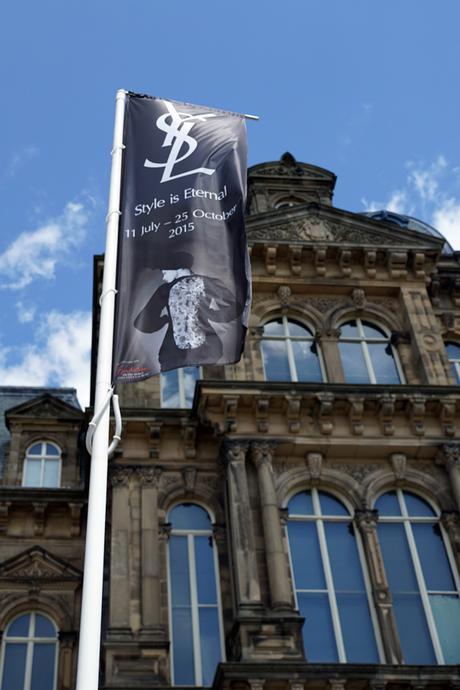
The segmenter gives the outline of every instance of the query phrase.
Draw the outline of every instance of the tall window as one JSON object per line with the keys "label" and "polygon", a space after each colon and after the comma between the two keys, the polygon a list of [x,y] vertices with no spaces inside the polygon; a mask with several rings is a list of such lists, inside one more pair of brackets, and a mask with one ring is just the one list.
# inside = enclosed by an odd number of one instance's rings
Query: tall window
{"label": "tall window", "polygon": [[294,381],[319,382],[323,381],[322,367],[318,350],[313,334],[306,326],[288,319],[285,315],[265,324],[263,328],[262,353],[266,380],[279,381]]}
{"label": "tall window", "polygon": [[380,496],[375,505],[379,512],[378,534],[392,597],[397,626],[405,663],[412,664],[456,664],[460,662],[460,613],[459,582],[455,567],[446,549],[438,516],[431,506],[417,495],[398,489]]}
{"label": "tall window", "polygon": [[57,652],[57,629],[51,619],[39,613],[33,612],[16,617],[6,628],[2,648],[1,690],[55,690],[56,684]]}
{"label": "tall window", "polygon": [[357,318],[340,325],[341,332],[339,346],[346,383],[398,384],[402,382],[402,377],[396,355],[390,342],[390,336],[381,327]]}
{"label": "tall window", "polygon": [[169,517],[172,529],[169,544],[170,617],[172,644],[172,672],[174,685],[212,686],[216,665],[224,658],[224,653],[217,558],[212,533],[212,523],[206,510],[196,504],[181,504],[171,510]]}
{"label": "tall window", "polygon": [[61,451],[59,447],[53,443],[45,441],[41,441],[34,444],[27,449],[24,464],[22,485],[27,487],[50,488],[56,488],[60,486],[61,464]]}
{"label": "tall window", "polygon": [[370,605],[369,590],[364,572],[359,546],[350,514],[343,504],[333,496],[314,488],[295,495],[288,504],[288,531],[290,554],[297,607],[305,620],[303,635],[305,654],[308,661],[321,662],[379,663],[379,656]]}
{"label": "tall window", "polygon": [[453,375],[457,383],[460,384],[460,345],[455,343],[449,342],[451,343],[446,343],[446,348]]}
{"label": "tall window", "polygon": [[198,367],[187,367],[179,369],[165,372],[160,375],[161,394],[161,406],[164,408],[189,408],[192,406],[196,381],[201,377],[201,369]]}

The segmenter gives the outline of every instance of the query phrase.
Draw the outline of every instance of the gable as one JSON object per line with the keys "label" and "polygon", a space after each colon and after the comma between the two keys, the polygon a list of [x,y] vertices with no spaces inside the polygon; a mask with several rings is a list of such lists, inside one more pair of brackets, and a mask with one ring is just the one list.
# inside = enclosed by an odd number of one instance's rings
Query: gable
{"label": "gable", "polygon": [[436,251],[441,251],[444,241],[440,238],[406,229],[397,229],[393,226],[355,214],[332,208],[325,209],[315,204],[305,204],[288,211],[284,209],[248,218],[246,226],[248,241],[265,241],[315,243],[355,246],[389,248],[430,249]]}
{"label": "gable", "polygon": [[60,420],[77,421],[83,419],[83,412],[73,406],[50,394],[45,394],[36,398],[27,401],[15,407],[11,408],[5,412],[5,418],[7,425],[14,419],[18,420],[27,418],[54,419],[59,418]]}
{"label": "gable", "polygon": [[1,563],[0,564],[0,582],[5,581],[21,581],[30,579],[56,582],[74,580],[79,581],[83,575],[81,571],[65,561],[53,555],[46,550],[38,546],[34,546],[18,555]]}

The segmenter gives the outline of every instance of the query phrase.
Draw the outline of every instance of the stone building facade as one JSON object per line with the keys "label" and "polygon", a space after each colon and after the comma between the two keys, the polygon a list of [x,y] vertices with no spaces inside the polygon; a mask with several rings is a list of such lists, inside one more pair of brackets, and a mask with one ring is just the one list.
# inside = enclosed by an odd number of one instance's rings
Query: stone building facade
{"label": "stone building facade", "polygon": [[[342,690],[458,687],[460,680],[460,394],[460,258],[435,230],[413,219],[388,213],[356,214],[332,206],[335,176],[327,170],[301,163],[286,153],[280,161],[257,165],[249,170],[247,229],[252,265],[254,299],[244,355],[238,365],[177,372],[119,388],[124,424],[123,439],[110,464],[101,688],[124,690],[179,686],[212,686],[217,690]],[[73,688],[81,577],[87,458],[82,448],[83,413],[57,392],[45,391],[5,412],[9,431],[0,494],[0,627],[3,632],[1,672],[8,666],[7,651],[26,638],[12,633],[14,621],[26,616],[28,649],[39,647],[38,623],[45,617],[55,625],[56,690]],[[50,489],[44,479],[54,446],[59,450],[62,468],[59,483]],[[95,257],[94,347],[97,341],[98,299],[104,258]],[[40,456],[42,488],[23,485],[30,471]]]}

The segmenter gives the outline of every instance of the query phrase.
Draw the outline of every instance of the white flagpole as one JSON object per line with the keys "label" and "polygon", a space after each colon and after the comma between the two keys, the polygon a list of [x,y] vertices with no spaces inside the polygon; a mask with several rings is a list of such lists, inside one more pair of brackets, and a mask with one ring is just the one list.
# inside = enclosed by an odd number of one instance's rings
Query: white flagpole
{"label": "white flagpole", "polygon": [[[110,404],[106,409],[95,430],[93,438],[88,508],[83,586],[76,690],[97,690],[99,681],[100,647],[103,581],[108,460],[108,439],[110,415]],[[94,409],[96,413],[100,410],[111,388],[116,273],[122,162],[124,115],[127,91],[119,90],[116,95],[116,103],[108,215],[102,291]]]}

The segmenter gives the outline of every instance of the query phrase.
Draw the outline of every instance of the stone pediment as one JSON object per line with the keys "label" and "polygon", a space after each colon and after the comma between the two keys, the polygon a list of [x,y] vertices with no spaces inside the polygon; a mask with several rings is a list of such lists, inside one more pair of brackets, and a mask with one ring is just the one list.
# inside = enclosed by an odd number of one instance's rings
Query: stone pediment
{"label": "stone pediment", "polygon": [[379,221],[372,221],[356,214],[347,213],[345,219],[333,218],[331,213],[324,216],[317,212],[304,211],[292,214],[287,219],[285,211],[278,214],[270,213],[270,217],[248,219],[247,226],[248,241],[302,242],[362,246],[387,247],[430,248],[434,250],[440,250],[442,246],[442,240],[431,236],[405,229],[397,230],[389,227]]}
{"label": "stone pediment", "polygon": [[23,403],[6,411],[5,416],[8,425],[10,419],[27,418],[54,419],[81,420],[84,413],[80,410],[56,397],[49,394],[45,394]]}
{"label": "stone pediment", "polygon": [[336,179],[335,174],[323,168],[297,161],[291,154],[285,153],[279,161],[268,162],[252,166],[248,171],[249,177],[262,177],[301,178],[327,182],[333,185]]}
{"label": "stone pediment", "polygon": [[57,582],[62,581],[74,580],[79,581],[82,576],[82,572],[63,560],[53,555],[41,547],[36,546],[0,564],[0,581],[11,581],[36,580]]}

